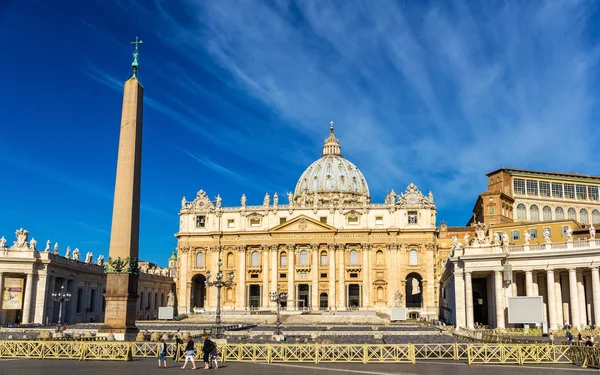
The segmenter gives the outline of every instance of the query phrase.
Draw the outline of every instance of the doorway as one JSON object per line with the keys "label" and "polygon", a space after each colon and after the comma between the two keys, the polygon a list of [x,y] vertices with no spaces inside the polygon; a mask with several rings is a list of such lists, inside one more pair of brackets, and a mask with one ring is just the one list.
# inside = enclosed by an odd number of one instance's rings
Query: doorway
{"label": "doorway", "polygon": [[206,290],[206,286],[205,284],[206,280],[205,276],[201,274],[196,274],[198,275],[193,276],[192,281],[191,292],[190,311],[193,311],[193,307],[201,308],[205,308]]}
{"label": "doorway", "polygon": [[360,307],[360,285],[358,284],[349,284],[348,287],[348,306],[351,308],[356,308]]}

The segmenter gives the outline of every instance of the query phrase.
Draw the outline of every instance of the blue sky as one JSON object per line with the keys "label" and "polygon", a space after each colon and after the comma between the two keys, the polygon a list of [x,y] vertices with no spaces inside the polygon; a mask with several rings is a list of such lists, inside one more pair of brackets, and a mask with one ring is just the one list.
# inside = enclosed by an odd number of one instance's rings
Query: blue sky
{"label": "blue sky", "polygon": [[224,205],[237,205],[243,192],[251,205],[261,203],[265,193],[293,191],[298,177],[319,156],[332,119],[345,156],[362,170],[369,184],[373,202],[382,202],[388,190],[403,191],[412,181],[425,193],[432,189],[439,209],[438,221],[461,226],[467,222],[477,195],[486,189],[485,173],[503,167],[598,174],[599,115],[600,3],[593,1],[321,1],[90,1],[21,1],[4,1],[0,7],[0,167],[3,175],[0,191],[0,234],[12,242],[16,228],[26,227],[42,248],[47,239],[82,251],[107,254],[108,250],[123,82],[129,77],[132,48],[128,42],[141,37],[140,78],[145,88],[140,257],[164,265],[174,247],[181,197],[193,198],[200,188],[213,197],[220,193]]}

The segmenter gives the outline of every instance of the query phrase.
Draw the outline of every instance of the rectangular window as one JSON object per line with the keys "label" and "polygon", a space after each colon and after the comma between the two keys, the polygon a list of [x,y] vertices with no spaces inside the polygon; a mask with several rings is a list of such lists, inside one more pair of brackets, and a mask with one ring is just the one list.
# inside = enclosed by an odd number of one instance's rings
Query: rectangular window
{"label": "rectangular window", "polygon": [[553,181],[552,186],[552,196],[555,198],[562,198],[563,196],[563,187],[562,183],[554,183]]}
{"label": "rectangular window", "polygon": [[349,216],[348,219],[348,224],[351,225],[358,225],[359,223],[359,217],[357,216]]}
{"label": "rectangular window", "polygon": [[256,279],[260,276],[259,275],[254,273],[255,274],[251,274],[250,277],[250,278],[255,279]]}
{"label": "rectangular window", "polygon": [[286,222],[288,220],[284,217],[280,217],[279,220],[279,224],[282,224]]}
{"label": "rectangular window", "polygon": [[327,278],[327,273],[321,273],[320,276],[322,278]]}
{"label": "rectangular window", "polygon": [[597,186],[588,186],[588,192],[590,200],[598,201],[599,199],[599,191]]}
{"label": "rectangular window", "polygon": [[350,278],[358,278],[358,273],[350,273]]}
{"label": "rectangular window", "polygon": [[234,219],[228,219],[227,223],[227,227],[229,228],[233,228],[235,227],[235,223]]}
{"label": "rectangular window", "polygon": [[529,231],[530,235],[530,239],[536,239],[537,237],[537,229],[530,229]]}
{"label": "rectangular window", "polygon": [[383,216],[376,216],[375,219],[375,225],[383,225]]}
{"label": "rectangular window", "polygon": [[327,224],[327,217],[320,217],[320,222],[323,223]]}
{"label": "rectangular window", "polygon": [[417,221],[418,215],[416,211],[409,211],[408,214],[408,224],[417,224],[418,220]]}
{"label": "rectangular window", "polygon": [[527,190],[527,194],[529,195],[533,195],[537,196],[538,194],[538,181],[536,180],[527,180],[526,182]]}
{"label": "rectangular window", "polygon": [[196,217],[196,228],[205,228],[206,220],[206,219],[204,215],[199,215],[197,216]]}
{"label": "rectangular window", "polygon": [[525,180],[523,179],[519,179],[515,178],[513,181],[513,184],[514,194],[525,194],[526,190],[525,189]]}
{"label": "rectangular window", "polygon": [[286,278],[287,274],[286,276],[286,273],[280,273],[279,277],[282,278]]}
{"label": "rectangular window", "polygon": [[253,227],[259,227],[261,224],[261,220],[258,218],[251,218],[250,221],[250,226]]}
{"label": "rectangular window", "polygon": [[587,198],[587,189],[586,185],[576,185],[576,189],[577,199],[586,200]]}
{"label": "rectangular window", "polygon": [[575,188],[573,184],[564,184],[564,190],[565,198],[572,199],[576,198],[575,197]]}
{"label": "rectangular window", "polygon": [[328,260],[327,255],[326,253],[322,253],[320,257],[321,257],[321,258],[320,262],[321,266],[326,266],[328,264]]}
{"label": "rectangular window", "polygon": [[518,230],[515,230],[511,231],[511,237],[513,241],[516,241],[520,239],[520,231]]}
{"label": "rectangular window", "polygon": [[539,186],[540,196],[546,197],[550,197],[551,196],[550,183],[545,181],[539,181]]}

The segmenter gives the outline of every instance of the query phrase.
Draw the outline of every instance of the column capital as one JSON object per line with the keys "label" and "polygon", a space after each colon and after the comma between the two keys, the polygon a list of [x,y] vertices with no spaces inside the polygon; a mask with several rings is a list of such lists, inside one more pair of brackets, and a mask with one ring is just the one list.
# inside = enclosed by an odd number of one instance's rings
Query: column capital
{"label": "column capital", "polygon": [[534,271],[530,269],[529,270],[525,270],[523,271],[527,274],[532,274],[533,272]]}
{"label": "column capital", "polygon": [[[590,266],[590,270],[596,272],[600,271],[599,270],[599,266],[592,266],[591,268]],[[1,271],[0,273],[1,275]]]}
{"label": "column capital", "polygon": [[552,273],[554,273],[555,270],[552,268],[547,268],[546,271],[547,274]]}

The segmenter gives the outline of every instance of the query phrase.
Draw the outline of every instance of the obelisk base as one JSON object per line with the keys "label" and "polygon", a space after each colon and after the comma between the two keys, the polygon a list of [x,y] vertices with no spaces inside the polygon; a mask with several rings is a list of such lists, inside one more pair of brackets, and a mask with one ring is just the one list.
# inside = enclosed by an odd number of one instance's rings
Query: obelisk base
{"label": "obelisk base", "polygon": [[139,330],[135,324],[138,297],[137,292],[138,275],[123,273],[109,273],[107,276],[107,288],[104,296],[106,301],[106,307],[103,326],[98,331],[99,336],[105,336],[112,333],[117,340],[134,341]]}

